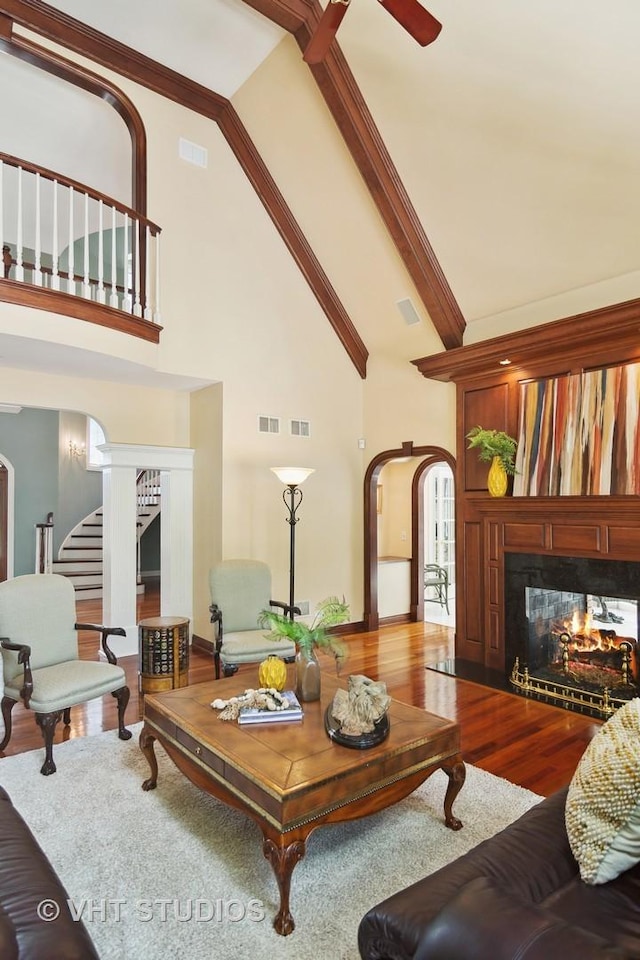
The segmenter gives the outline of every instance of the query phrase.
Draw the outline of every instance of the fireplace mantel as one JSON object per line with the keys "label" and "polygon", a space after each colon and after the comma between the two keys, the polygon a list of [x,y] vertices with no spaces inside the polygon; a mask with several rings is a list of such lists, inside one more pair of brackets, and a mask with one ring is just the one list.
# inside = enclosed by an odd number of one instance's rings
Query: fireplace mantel
{"label": "fireplace mantel", "polygon": [[[640,559],[640,496],[579,496],[491,498],[486,491],[488,465],[479,461],[475,450],[469,451],[466,435],[476,424],[518,436],[521,381],[571,373],[640,360],[640,301],[632,301],[479,344],[473,344],[414,362],[426,378],[455,381],[457,402],[456,473],[456,657],[504,673],[505,669],[504,552],[539,553],[630,560]],[[511,365],[499,365],[502,359],[511,359]]]}
{"label": "fireplace mantel", "polygon": [[467,496],[463,501],[463,514],[458,521],[458,599],[456,633],[456,656],[502,672],[508,667],[505,659],[504,558],[506,552],[527,553],[636,561],[640,556],[640,497],[570,497],[538,498],[508,497],[496,499],[485,496]]}

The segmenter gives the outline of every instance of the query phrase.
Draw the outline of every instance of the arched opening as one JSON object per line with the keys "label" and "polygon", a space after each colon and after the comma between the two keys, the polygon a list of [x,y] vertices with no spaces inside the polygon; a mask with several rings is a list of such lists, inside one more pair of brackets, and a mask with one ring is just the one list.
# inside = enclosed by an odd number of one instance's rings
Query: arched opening
{"label": "arched opening", "polygon": [[10,579],[13,575],[14,537],[14,501],[15,491],[14,468],[10,461],[0,453],[0,582]]}
{"label": "arched opening", "polygon": [[423,576],[425,548],[424,543],[424,482],[428,468],[439,462],[447,463],[453,474],[455,470],[455,458],[443,448],[429,445],[417,446],[411,441],[406,441],[398,448],[384,451],[374,457],[367,468],[364,483],[364,625],[366,630],[376,630],[380,624],[379,591],[379,550],[380,510],[385,511],[384,489],[380,492],[380,476],[384,466],[393,462],[411,461],[411,485],[406,494],[410,501],[411,549],[409,560],[409,588],[410,592],[408,618],[411,622],[424,618],[424,599]]}

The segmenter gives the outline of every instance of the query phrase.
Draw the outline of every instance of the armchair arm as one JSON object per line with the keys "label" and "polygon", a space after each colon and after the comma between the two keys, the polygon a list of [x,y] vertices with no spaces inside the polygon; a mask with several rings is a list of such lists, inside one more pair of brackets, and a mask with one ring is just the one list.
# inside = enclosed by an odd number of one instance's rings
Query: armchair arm
{"label": "armchair arm", "polygon": [[18,652],[18,663],[24,666],[23,685],[20,694],[26,708],[29,708],[29,704],[33,691],[33,683],[30,662],[31,649],[29,645],[12,643],[6,638],[0,638],[0,645],[4,649]]}
{"label": "armchair arm", "polygon": [[295,606],[292,607],[288,604],[275,600],[270,600],[269,602],[270,606],[280,607],[286,615],[291,611],[295,614],[301,615],[301,611],[299,607]]}
{"label": "armchair arm", "polygon": [[117,659],[107,643],[107,636],[126,636],[126,631],[121,627],[106,627],[101,625],[76,623],[74,628],[77,630],[95,631],[101,633],[101,645],[108,662],[112,665],[117,665]]}
{"label": "armchair arm", "polygon": [[210,615],[211,613],[210,621],[213,625],[217,624],[216,638],[215,643],[218,654],[222,646],[223,630],[223,622],[222,611],[216,603],[212,603],[209,607]]}

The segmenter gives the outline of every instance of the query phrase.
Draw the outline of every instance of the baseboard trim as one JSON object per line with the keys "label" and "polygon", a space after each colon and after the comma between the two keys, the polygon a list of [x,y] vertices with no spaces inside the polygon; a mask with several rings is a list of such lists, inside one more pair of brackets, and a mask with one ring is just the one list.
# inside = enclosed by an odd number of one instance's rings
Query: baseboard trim
{"label": "baseboard trim", "polygon": [[379,619],[379,627],[390,625],[409,623],[412,621],[410,612],[405,614],[400,614],[382,618]]}
{"label": "baseboard trim", "polygon": [[193,649],[199,650],[201,652],[213,655],[214,649],[214,645],[213,641],[200,637],[194,633],[192,636],[192,640],[191,644]]}

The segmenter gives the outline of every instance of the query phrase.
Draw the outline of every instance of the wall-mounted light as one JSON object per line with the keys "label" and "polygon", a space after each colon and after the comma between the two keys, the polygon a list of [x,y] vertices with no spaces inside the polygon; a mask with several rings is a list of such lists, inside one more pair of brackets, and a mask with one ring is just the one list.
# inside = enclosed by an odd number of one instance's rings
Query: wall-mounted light
{"label": "wall-mounted light", "polygon": [[69,455],[71,459],[75,459],[79,460],[85,457],[86,451],[86,446],[84,443],[78,444],[74,441],[70,439],[69,442]]}

